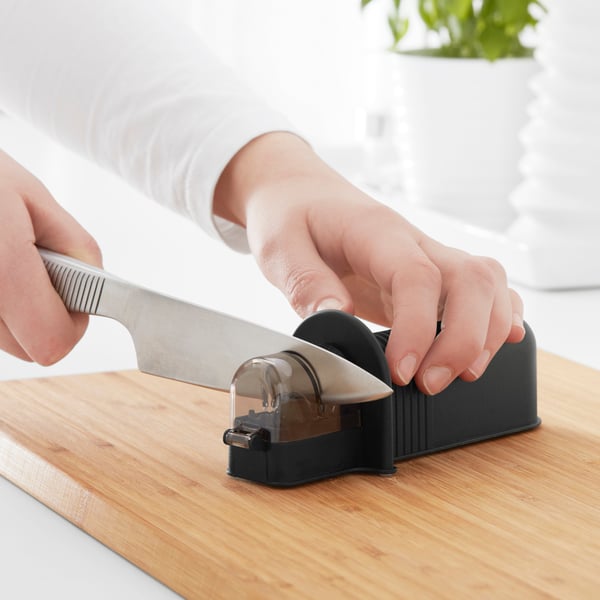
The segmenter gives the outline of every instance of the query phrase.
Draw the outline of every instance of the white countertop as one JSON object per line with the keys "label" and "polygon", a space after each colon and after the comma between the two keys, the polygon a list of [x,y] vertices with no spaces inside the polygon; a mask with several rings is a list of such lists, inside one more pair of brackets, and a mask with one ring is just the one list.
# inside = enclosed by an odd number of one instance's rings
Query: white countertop
{"label": "white countertop", "polygon": [[[192,224],[147,201],[115,178],[59,148],[26,127],[0,116],[0,146],[40,178],[60,202],[82,222],[98,240],[104,252],[105,267],[116,274],[156,290],[291,333],[300,322],[280,293],[264,280],[250,257],[238,255],[206,236]],[[0,596],[13,599],[45,597],[75,598],[156,599],[177,597],[174,593],[0,477],[0,565]],[[525,317],[535,332],[539,347],[600,370],[600,324],[596,318],[596,308],[600,303],[600,290],[541,292],[517,286],[525,302]],[[136,363],[131,342],[124,328],[110,320],[94,318],[84,339],[72,353],[59,364],[49,368],[24,363],[0,353],[0,379],[13,379],[62,374],[134,368]],[[434,231],[440,223],[432,223],[427,232],[444,241],[444,231]],[[224,446],[222,462],[226,465],[226,450]],[[417,224],[427,230],[427,222]]]}

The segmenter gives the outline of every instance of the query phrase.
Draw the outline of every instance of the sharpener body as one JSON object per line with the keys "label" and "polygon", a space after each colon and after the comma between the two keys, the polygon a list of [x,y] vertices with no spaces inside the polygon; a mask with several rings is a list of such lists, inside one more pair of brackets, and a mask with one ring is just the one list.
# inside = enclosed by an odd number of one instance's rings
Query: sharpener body
{"label": "sharpener body", "polygon": [[393,386],[384,353],[390,331],[373,333],[358,319],[338,311],[321,311],[305,320],[293,335],[339,354],[380,378],[393,388],[393,394],[381,400],[342,406],[322,403],[319,395],[318,374],[301,356],[288,352],[249,360],[237,370],[232,385],[232,425],[224,434],[224,440],[229,446],[229,475],[275,486],[292,486],[350,472],[395,473],[397,461],[534,428],[540,423],[537,413],[535,342],[531,329],[525,324],[527,335],[520,344],[505,344],[493,359],[481,378],[469,384],[458,379],[438,395],[428,396],[419,391],[413,382],[405,386]]}

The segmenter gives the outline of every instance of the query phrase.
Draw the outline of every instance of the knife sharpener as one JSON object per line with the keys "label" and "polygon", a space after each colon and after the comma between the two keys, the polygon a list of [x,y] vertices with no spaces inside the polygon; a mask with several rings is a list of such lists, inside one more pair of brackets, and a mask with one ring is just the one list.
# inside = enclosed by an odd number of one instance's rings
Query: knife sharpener
{"label": "knife sharpener", "polygon": [[345,405],[322,403],[318,393],[318,374],[309,363],[297,354],[285,352],[270,356],[251,359],[239,368],[233,379],[231,398],[232,425],[223,435],[224,442],[230,446],[228,473],[233,476],[273,486],[293,486],[352,472],[363,472],[387,475],[396,472],[395,462],[535,428],[541,423],[537,414],[536,351],[534,335],[527,323],[525,340],[516,344],[505,344],[494,357],[481,377],[473,382],[455,381],[441,393],[429,396],[420,391],[414,382],[401,386],[392,383],[384,352],[390,331],[374,333],[357,318],[339,311],[321,311],[303,321],[293,335],[339,354],[392,386],[393,394],[381,400]]}

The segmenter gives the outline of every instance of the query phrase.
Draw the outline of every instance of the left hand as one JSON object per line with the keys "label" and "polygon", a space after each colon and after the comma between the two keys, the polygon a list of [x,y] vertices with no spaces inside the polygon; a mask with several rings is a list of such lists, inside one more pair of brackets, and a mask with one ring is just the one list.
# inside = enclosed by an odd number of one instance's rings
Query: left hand
{"label": "left hand", "polygon": [[[386,351],[393,380],[402,385],[415,378],[418,386],[427,394],[439,393],[457,376],[469,381],[479,378],[503,342],[519,342],[524,337],[522,300],[507,285],[504,269],[493,259],[472,256],[460,250],[444,246],[427,236],[394,211],[364,194],[321,161],[301,139],[287,133],[272,133],[255,139],[237,154],[222,174],[215,195],[215,213],[246,227],[251,249],[265,276],[285,294],[293,308],[304,318],[321,308],[336,308],[393,329]],[[436,323],[442,320],[442,332],[436,336]]]}

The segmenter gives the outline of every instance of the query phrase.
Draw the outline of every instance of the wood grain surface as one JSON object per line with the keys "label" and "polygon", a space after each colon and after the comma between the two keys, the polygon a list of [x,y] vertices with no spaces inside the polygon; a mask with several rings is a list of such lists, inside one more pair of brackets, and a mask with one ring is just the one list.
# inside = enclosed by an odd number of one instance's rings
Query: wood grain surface
{"label": "wood grain surface", "polygon": [[600,598],[600,373],[551,355],[539,353],[539,412],[544,424],[536,430],[401,463],[395,476],[349,475],[293,489],[272,489],[226,476],[227,450],[220,438],[229,421],[229,401],[224,394],[132,372],[72,376],[0,383],[0,473],[72,522],[187,598],[586,598]]}

